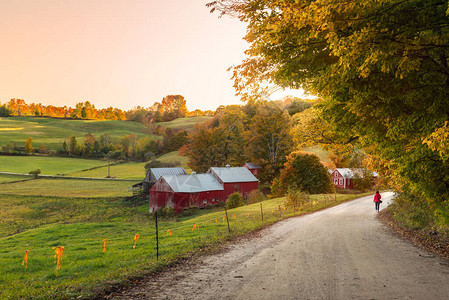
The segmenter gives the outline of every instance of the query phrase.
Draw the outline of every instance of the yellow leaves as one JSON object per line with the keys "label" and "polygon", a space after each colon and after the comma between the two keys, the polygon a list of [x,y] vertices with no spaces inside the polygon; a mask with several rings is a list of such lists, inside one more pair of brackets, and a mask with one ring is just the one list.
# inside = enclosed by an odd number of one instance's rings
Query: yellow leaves
{"label": "yellow leaves", "polygon": [[447,160],[449,157],[449,132],[448,121],[445,121],[444,125],[436,130],[422,141],[422,143],[427,145],[432,151],[434,151],[438,152],[440,156],[443,160]]}

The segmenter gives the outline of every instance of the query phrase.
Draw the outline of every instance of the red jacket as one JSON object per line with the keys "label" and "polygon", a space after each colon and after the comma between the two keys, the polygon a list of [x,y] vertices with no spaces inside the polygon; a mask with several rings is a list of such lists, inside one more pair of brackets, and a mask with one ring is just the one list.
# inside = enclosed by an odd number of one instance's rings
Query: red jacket
{"label": "red jacket", "polygon": [[374,197],[374,202],[380,202],[381,196],[379,193],[376,193]]}

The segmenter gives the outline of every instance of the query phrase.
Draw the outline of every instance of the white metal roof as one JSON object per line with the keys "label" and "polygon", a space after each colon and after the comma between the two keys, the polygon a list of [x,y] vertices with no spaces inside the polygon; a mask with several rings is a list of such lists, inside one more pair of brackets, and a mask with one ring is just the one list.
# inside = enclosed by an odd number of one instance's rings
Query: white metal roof
{"label": "white metal roof", "polygon": [[174,192],[181,193],[194,193],[207,191],[224,190],[222,186],[215,177],[210,174],[196,174],[192,175],[163,175],[161,178],[167,182]]}
{"label": "white metal roof", "polygon": [[261,166],[259,164],[255,163],[247,163],[249,162],[245,163],[249,168],[250,169],[261,169]]}
{"label": "white metal roof", "polygon": [[[349,179],[353,178],[355,174],[357,174],[362,177],[363,177],[363,169],[361,168],[356,168],[352,169],[348,168],[338,168],[334,171],[337,171],[344,177],[348,179]],[[372,171],[371,172],[373,173],[373,177],[378,177],[378,175],[376,172]]]}
{"label": "white metal roof", "polygon": [[256,182],[259,180],[245,167],[211,167],[208,172],[209,173],[213,172],[223,183],[246,182]]}
{"label": "white metal roof", "polygon": [[185,175],[187,174],[184,168],[182,167],[176,167],[172,168],[151,168],[147,174],[144,180],[144,182],[151,182],[152,178],[155,183],[161,176],[166,175]]}

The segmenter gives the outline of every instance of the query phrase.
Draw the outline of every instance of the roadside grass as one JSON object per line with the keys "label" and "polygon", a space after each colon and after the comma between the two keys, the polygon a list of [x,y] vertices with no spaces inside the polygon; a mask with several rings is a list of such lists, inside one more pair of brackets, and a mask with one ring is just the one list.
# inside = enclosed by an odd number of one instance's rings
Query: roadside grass
{"label": "roadside grass", "polygon": [[106,121],[92,120],[75,120],[29,117],[9,117],[0,119],[0,145],[14,143],[18,146],[23,146],[28,137],[33,137],[33,147],[37,148],[40,146],[45,145],[47,149],[54,150],[60,149],[65,138],[76,137],[78,141],[84,141],[84,135],[88,133],[94,134],[97,138],[102,134],[109,134],[113,141],[117,142],[122,137],[132,133],[139,137],[149,136],[155,139],[161,138],[151,134],[149,130],[144,124],[136,122],[113,120]]}
{"label": "roadside grass", "polygon": [[[228,240],[261,228],[285,218],[318,210],[364,195],[337,195],[336,202],[333,195],[312,195],[310,204],[296,211],[283,209],[284,197],[262,201],[263,215],[263,223],[260,203],[244,206],[228,211],[230,234],[223,209],[216,208],[205,214],[209,210],[196,210],[200,215],[189,216],[185,214],[178,217],[159,219],[159,261],[156,261],[156,244],[154,219],[148,216],[148,204],[146,200],[128,199],[77,199],[16,196],[0,196],[0,211],[2,215],[2,223],[9,224],[8,229],[0,229],[0,285],[4,287],[0,292],[0,298],[63,298],[94,297],[104,291],[121,284],[129,283],[132,279],[156,270],[181,258],[202,252],[211,247],[218,247]],[[64,246],[62,265],[57,278],[55,273],[54,251],[51,247]],[[21,265],[25,250],[29,250],[28,269]],[[134,234],[140,234],[136,249],[132,249]],[[107,250],[103,253],[103,239],[107,239]],[[35,218],[26,217],[30,210],[34,210]],[[3,222],[3,216],[14,214]],[[199,224],[197,228],[193,229],[194,224]]]}
{"label": "roadside grass", "polygon": [[3,184],[0,193],[0,195],[4,194],[29,196],[33,195],[40,196],[63,197],[124,197],[129,196],[133,193],[129,189],[132,185],[139,182],[139,180],[133,181],[100,180],[65,179],[45,179],[41,178],[22,182],[15,182]]}
{"label": "roadside grass", "polygon": [[31,156],[0,156],[0,171],[4,172],[25,173],[39,168],[42,175],[53,175],[64,174],[87,169],[104,165],[108,165],[106,161],[88,159],[55,157]]}
{"label": "roadside grass", "polygon": [[175,119],[175,120],[167,122],[162,122],[156,123],[156,125],[160,125],[169,128],[181,130],[187,130],[193,128],[194,125],[198,123],[202,123],[209,120],[213,118],[214,117],[208,116],[200,116],[196,117],[191,117]]}

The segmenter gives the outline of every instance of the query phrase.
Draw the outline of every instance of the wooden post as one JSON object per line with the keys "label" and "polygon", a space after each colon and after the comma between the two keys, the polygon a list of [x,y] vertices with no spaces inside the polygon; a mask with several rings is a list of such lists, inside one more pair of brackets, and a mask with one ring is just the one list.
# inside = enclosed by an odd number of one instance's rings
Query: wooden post
{"label": "wooden post", "polygon": [[155,213],[156,232],[156,241],[157,259],[158,261],[159,251],[159,247],[158,232],[158,225],[157,210]]}
{"label": "wooden post", "polygon": [[229,222],[227,211],[226,207],[225,206],[225,211],[227,223],[229,234],[231,232]]}
{"label": "wooden post", "polygon": [[334,196],[334,201],[338,201],[336,199],[336,190]]}
{"label": "wooden post", "polygon": [[262,221],[263,223],[263,212],[262,203],[260,203],[261,211],[261,215]]}
{"label": "wooden post", "polygon": [[280,218],[282,218],[281,211],[281,206],[280,205],[278,206],[279,214]]}

